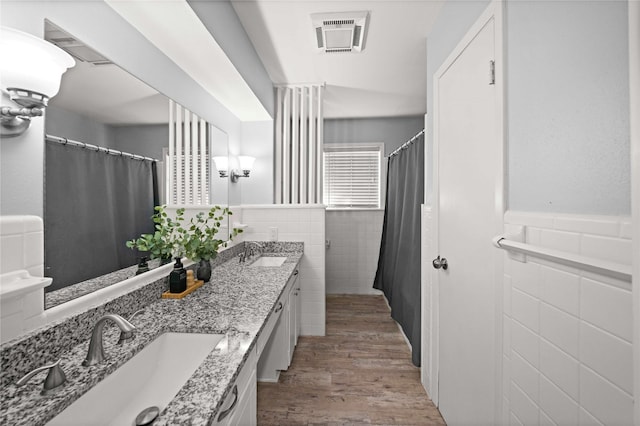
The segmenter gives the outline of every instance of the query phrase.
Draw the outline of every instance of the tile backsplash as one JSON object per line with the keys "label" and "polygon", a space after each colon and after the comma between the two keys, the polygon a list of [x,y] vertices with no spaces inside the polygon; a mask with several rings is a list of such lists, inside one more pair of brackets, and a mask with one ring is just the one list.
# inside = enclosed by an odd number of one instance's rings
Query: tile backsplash
{"label": "tile backsplash", "polygon": [[0,216],[0,274],[11,272],[17,270],[26,270],[33,276],[41,277],[44,276],[44,227],[42,219],[36,216]]}
{"label": "tile backsplash", "polygon": [[[32,277],[44,277],[44,228],[42,218],[35,216],[0,216],[0,274],[21,270],[26,270]],[[0,299],[0,318],[1,322],[0,331],[0,342],[5,342],[21,334],[30,321],[42,314],[44,307],[44,291],[40,288],[22,296],[9,299]]]}

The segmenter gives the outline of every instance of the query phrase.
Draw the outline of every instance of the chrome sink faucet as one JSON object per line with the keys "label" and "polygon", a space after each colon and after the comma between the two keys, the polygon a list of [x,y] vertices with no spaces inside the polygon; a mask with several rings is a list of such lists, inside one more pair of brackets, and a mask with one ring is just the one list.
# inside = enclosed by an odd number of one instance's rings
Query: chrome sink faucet
{"label": "chrome sink faucet", "polygon": [[131,340],[135,337],[134,332],[136,328],[127,320],[116,314],[108,314],[101,317],[94,326],[89,346],[87,357],[83,362],[83,366],[91,366],[103,362],[107,357],[105,356],[103,342],[103,329],[107,320],[113,321],[119,328],[121,332],[118,342],[118,344],[122,344]]}
{"label": "chrome sink faucet", "polygon": [[261,254],[264,245],[261,243],[253,241],[249,241],[244,243],[244,252],[239,255],[239,263],[245,262],[247,258],[251,258],[253,256],[257,254]]}

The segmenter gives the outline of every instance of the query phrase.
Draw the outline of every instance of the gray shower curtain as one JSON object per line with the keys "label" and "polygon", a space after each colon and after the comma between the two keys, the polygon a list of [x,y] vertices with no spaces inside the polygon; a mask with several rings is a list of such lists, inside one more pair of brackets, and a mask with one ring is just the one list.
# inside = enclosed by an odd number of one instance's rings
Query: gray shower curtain
{"label": "gray shower curtain", "polygon": [[424,198],[424,133],[410,144],[388,160],[386,201],[382,237],[377,271],[373,287],[383,291],[391,307],[391,316],[399,323],[412,346],[412,363],[420,367],[421,335],[420,328],[421,308],[420,273],[421,208]]}
{"label": "gray shower curtain", "polygon": [[45,195],[44,212],[45,234],[45,276],[52,277],[54,282],[45,290],[51,291],[133,265],[137,263],[137,253],[124,245],[127,240],[138,237],[142,233],[152,233],[154,228],[152,219],[157,192],[154,162],[142,161],[70,145],[64,145],[54,142],[45,142]]}

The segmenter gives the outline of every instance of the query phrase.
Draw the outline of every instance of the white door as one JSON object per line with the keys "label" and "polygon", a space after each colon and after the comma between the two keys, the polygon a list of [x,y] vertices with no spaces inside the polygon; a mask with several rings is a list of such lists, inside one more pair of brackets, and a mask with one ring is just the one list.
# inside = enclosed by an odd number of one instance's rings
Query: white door
{"label": "white door", "polygon": [[438,394],[439,408],[447,424],[494,424],[496,420],[496,360],[499,355],[496,339],[496,287],[497,282],[495,256],[499,255],[491,242],[497,231],[497,206],[502,202],[500,173],[503,167],[501,133],[500,93],[491,78],[491,62],[495,60],[495,18],[490,18],[481,25],[477,25],[473,34],[467,36],[457,55],[451,57],[434,79],[436,116],[434,153],[437,163],[435,186],[437,231],[436,252],[447,261],[434,275],[438,291],[438,319],[439,323],[438,354],[439,361]]}

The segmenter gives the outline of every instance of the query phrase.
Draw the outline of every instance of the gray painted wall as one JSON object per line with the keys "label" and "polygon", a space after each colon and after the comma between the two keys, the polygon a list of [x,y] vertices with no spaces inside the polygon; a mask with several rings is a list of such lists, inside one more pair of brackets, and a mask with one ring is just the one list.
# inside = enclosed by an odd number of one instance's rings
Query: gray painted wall
{"label": "gray painted wall", "polygon": [[242,155],[249,155],[256,158],[253,169],[249,178],[241,178],[239,183],[230,185],[238,185],[241,190],[241,204],[274,204],[274,134],[273,121],[259,121],[257,122],[242,122]]}
{"label": "gray painted wall", "polygon": [[[125,70],[195,113],[228,134],[230,142],[239,144],[241,131],[240,121],[218,101],[205,91],[180,68],[161,52],[106,4],[100,1],[67,1],[61,2],[3,0],[0,23],[42,37],[44,32],[44,20],[48,19],[103,54]],[[36,118],[27,133],[6,143],[0,144],[0,180],[2,199],[0,206],[0,214],[30,214],[43,216],[43,148],[44,120]],[[10,102],[2,96],[3,105]],[[273,90],[269,81],[269,91]]]}
{"label": "gray painted wall", "polygon": [[385,155],[387,155],[407,141],[424,128],[424,116],[414,116],[412,117],[393,117],[371,118],[331,119],[324,119],[324,144],[339,143],[385,143]]}
{"label": "gray painted wall", "polygon": [[51,105],[46,109],[45,126],[45,133],[51,135],[74,140],[90,144],[117,149],[119,149],[116,145],[112,126],[93,120],[90,118],[62,108]]}
{"label": "gray painted wall", "polygon": [[628,30],[627,3],[622,1],[532,2],[511,1],[507,4],[508,36],[508,141],[509,180],[508,207],[516,210],[621,215],[630,215],[629,75],[628,60]]}
{"label": "gray painted wall", "polygon": [[168,124],[151,124],[147,125],[142,125],[110,126],[114,137],[114,148],[118,150],[154,158],[163,161],[162,150],[169,145],[169,128]]}
{"label": "gray painted wall", "polygon": [[[614,1],[561,2],[509,1],[506,6],[507,81],[508,177],[508,208],[514,210],[568,213],[630,215],[630,163],[629,144],[627,3]],[[489,3],[484,0],[473,2],[446,2],[427,42],[427,171],[432,159],[433,123],[433,75]],[[426,203],[432,204],[433,177],[427,172]]]}

